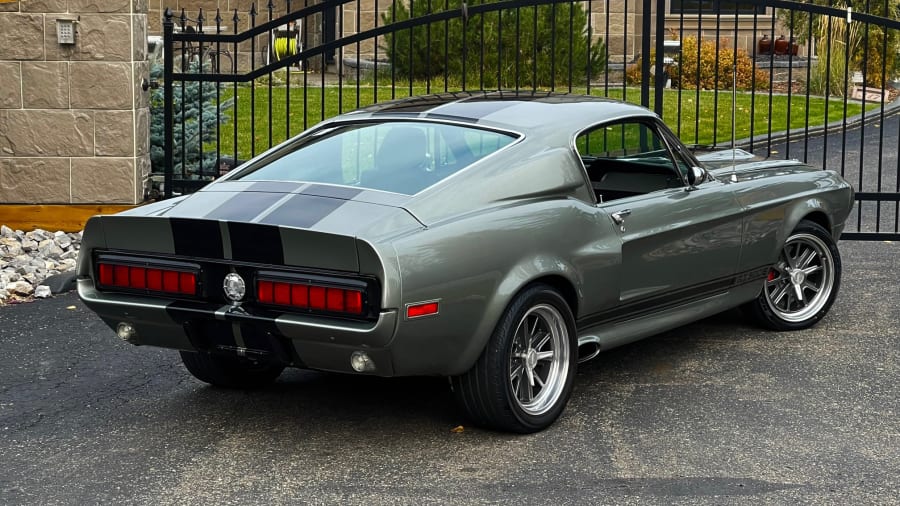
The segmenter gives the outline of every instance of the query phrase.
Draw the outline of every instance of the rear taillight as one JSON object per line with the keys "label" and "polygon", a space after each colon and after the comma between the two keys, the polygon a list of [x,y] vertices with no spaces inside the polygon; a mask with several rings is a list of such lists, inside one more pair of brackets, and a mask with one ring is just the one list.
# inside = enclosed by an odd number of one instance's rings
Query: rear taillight
{"label": "rear taillight", "polygon": [[98,288],[117,289],[125,289],[155,292],[174,295],[187,295],[194,296],[198,293],[197,282],[198,278],[197,272],[147,266],[123,265],[102,262],[98,264]]}
{"label": "rear taillight", "polygon": [[356,315],[364,315],[364,291],[357,289],[315,285],[310,283],[292,282],[273,280],[258,280],[257,285],[257,298],[259,303],[303,309],[307,309]]}

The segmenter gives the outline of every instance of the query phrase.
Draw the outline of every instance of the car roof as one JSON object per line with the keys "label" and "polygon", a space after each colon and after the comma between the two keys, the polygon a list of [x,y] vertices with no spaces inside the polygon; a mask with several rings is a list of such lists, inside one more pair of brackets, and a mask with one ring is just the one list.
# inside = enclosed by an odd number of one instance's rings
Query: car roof
{"label": "car roof", "polygon": [[366,119],[418,119],[455,121],[525,133],[560,134],[569,137],[594,124],[626,117],[657,117],[654,113],[640,106],[606,98],[574,94],[521,90],[522,91],[456,92],[412,97],[380,103],[337,117],[334,121]]}

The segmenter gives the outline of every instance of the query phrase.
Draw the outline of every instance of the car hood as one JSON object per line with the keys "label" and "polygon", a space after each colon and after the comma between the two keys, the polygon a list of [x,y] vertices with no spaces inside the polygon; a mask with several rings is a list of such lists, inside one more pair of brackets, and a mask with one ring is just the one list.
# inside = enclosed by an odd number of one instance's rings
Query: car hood
{"label": "car hood", "polygon": [[694,152],[695,157],[708,169],[714,169],[724,167],[729,167],[764,160],[763,158],[741,149],[728,149],[708,152]]}

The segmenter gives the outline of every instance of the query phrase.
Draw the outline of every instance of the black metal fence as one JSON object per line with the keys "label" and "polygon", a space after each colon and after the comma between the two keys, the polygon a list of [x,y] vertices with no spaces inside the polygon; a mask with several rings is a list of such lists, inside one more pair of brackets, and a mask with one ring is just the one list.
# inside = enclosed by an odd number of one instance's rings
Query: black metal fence
{"label": "black metal fence", "polygon": [[482,89],[551,90],[605,96],[640,103],[655,110],[686,143],[702,150],[740,147],[763,157],[795,158],[838,171],[856,187],[858,204],[844,238],[900,240],[900,108],[895,107],[892,83],[900,65],[900,25],[897,0],[866,0],[853,9],[824,0],[825,5],[777,0],[669,0],[661,3],[648,0],[513,0],[464,2],[457,0],[326,0],[315,4],[289,0],[277,7],[288,14],[277,16],[274,2],[247,12],[179,14],[166,10],[162,64],[158,71],[164,84],[151,115],[162,119],[162,146],[152,150],[164,197],[194,190],[237,164],[331,116],[380,101],[446,91]]}

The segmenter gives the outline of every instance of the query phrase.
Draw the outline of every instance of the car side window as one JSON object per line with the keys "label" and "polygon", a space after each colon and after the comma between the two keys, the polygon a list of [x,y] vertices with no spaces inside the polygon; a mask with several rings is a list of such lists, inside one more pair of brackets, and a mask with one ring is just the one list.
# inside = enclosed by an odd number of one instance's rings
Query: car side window
{"label": "car side window", "polygon": [[633,121],[625,121],[600,126],[582,133],[575,140],[576,149],[584,164],[592,186],[598,201],[603,202],[665,189],[684,186],[680,172],[672,158],[666,144],[656,129],[645,122]]}

